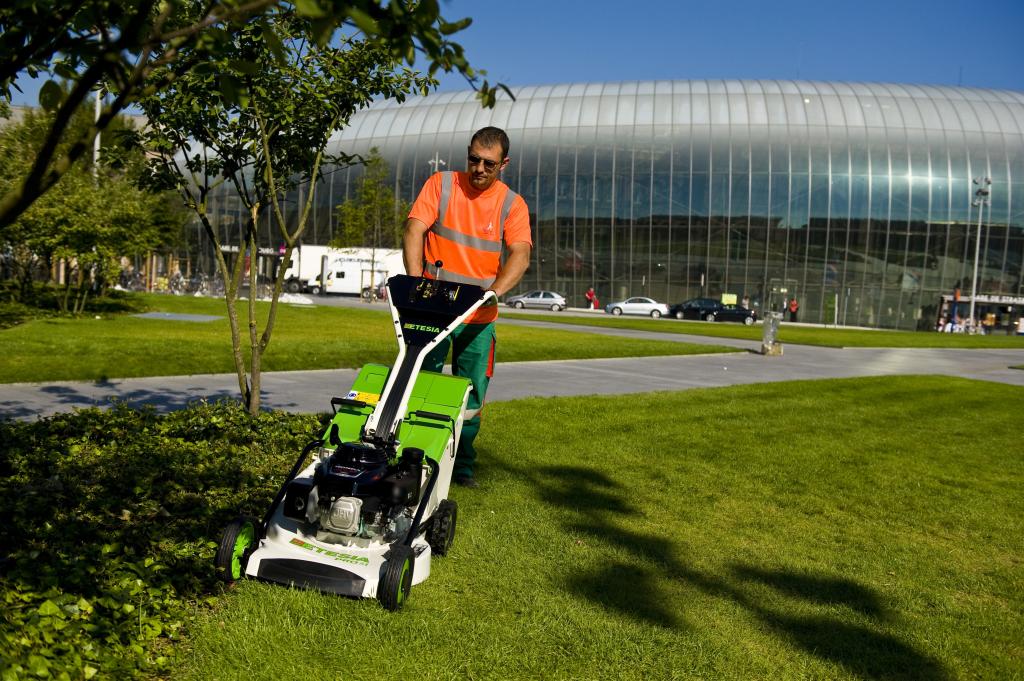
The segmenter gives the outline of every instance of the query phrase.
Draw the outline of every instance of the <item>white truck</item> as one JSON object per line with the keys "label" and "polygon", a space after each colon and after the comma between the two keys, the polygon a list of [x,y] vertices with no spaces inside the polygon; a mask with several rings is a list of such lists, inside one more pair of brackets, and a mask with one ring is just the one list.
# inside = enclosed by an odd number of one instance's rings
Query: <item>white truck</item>
{"label": "white truck", "polygon": [[354,294],[368,295],[374,289],[379,290],[388,277],[405,272],[401,251],[397,249],[344,248],[338,249],[322,246],[304,245],[294,251],[285,278],[285,289],[291,292]]}

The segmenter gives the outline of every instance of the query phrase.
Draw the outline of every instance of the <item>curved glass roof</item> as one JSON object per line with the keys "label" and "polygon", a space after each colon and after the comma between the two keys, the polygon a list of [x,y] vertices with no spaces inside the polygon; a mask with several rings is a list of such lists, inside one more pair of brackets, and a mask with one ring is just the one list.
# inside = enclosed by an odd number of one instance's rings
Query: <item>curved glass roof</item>
{"label": "curved glass roof", "polygon": [[494,109],[482,109],[473,91],[448,92],[409,98],[402,105],[392,100],[378,102],[353,116],[348,127],[334,138],[338,141],[381,139],[436,133],[470,133],[488,124],[512,130],[606,126],[621,128],[641,128],[651,126],[744,126],[792,129],[843,130],[845,134],[881,130],[898,131],[975,132],[1024,137],[1024,93],[1004,90],[902,84],[772,80],[692,80],[583,83],[513,88],[515,102],[502,92]]}

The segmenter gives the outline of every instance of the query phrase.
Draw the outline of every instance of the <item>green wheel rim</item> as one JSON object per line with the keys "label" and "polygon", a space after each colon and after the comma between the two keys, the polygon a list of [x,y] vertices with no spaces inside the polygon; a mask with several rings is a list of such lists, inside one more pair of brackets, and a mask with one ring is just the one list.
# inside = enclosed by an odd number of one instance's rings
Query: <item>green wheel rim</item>
{"label": "green wheel rim", "polygon": [[398,586],[397,603],[401,605],[404,601],[406,592],[406,584],[407,576],[409,572],[411,564],[411,558],[406,558],[403,564],[402,572],[398,581]]}
{"label": "green wheel rim", "polygon": [[255,535],[255,528],[251,522],[246,522],[240,529],[235,541],[231,559],[231,577],[236,580],[241,578],[242,574],[242,558],[249,547],[253,544]]}

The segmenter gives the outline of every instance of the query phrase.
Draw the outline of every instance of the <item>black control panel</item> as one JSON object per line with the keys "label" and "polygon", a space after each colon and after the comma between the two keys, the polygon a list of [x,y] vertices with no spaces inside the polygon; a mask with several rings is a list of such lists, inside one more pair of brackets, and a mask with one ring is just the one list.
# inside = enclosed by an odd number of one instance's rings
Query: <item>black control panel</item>
{"label": "black control panel", "polygon": [[409,345],[423,346],[436,336],[456,318],[464,313],[485,294],[484,290],[478,286],[403,275],[396,275],[388,280],[389,297],[392,303],[398,310],[403,335]]}

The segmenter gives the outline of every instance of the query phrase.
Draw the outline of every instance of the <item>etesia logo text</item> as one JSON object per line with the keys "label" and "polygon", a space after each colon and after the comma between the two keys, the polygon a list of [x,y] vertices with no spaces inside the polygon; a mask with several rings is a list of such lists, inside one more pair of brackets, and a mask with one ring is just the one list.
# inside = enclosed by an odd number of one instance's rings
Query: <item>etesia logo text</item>
{"label": "etesia logo text", "polygon": [[405,323],[403,328],[410,330],[421,331],[433,333],[440,333],[440,328],[432,326],[413,323]]}
{"label": "etesia logo text", "polygon": [[310,551],[330,557],[342,562],[366,565],[369,563],[368,558],[325,549],[314,545],[297,538],[291,538],[290,543]]}

